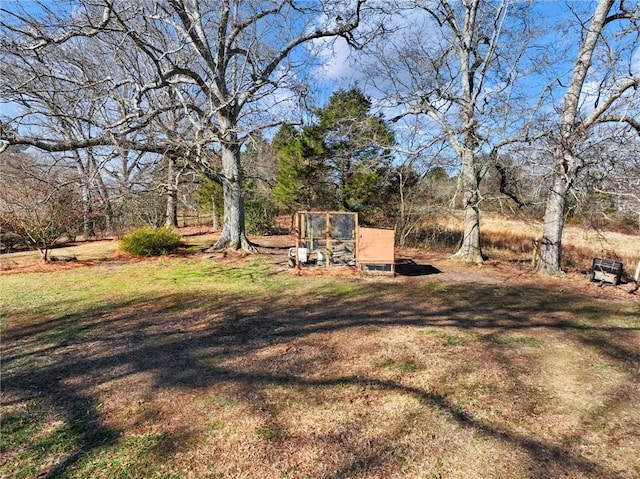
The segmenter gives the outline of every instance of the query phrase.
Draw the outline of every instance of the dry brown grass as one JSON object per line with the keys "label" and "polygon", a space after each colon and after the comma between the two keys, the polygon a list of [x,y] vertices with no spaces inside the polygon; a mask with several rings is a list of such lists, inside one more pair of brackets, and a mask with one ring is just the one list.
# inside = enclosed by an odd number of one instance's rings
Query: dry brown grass
{"label": "dry brown grass", "polygon": [[[591,267],[593,258],[605,258],[622,262],[632,273],[640,260],[640,230],[637,235],[593,230],[567,224],[563,233],[563,267],[568,271],[584,271]],[[490,258],[526,262],[532,260],[534,248],[534,241],[539,239],[542,233],[542,223],[529,220],[509,219],[497,216],[485,215],[481,223],[481,232],[484,251]],[[450,247],[458,241],[462,230],[462,221],[454,216],[437,221],[441,228],[450,231],[453,239],[446,246]]]}
{"label": "dry brown grass", "polygon": [[[5,299],[2,330],[3,382],[2,386],[3,454],[1,477],[184,478],[394,478],[633,479],[640,476],[640,298],[619,287],[600,288],[576,273],[560,278],[539,278],[523,265],[493,260],[478,268],[447,260],[446,255],[405,249],[398,253],[416,261],[417,276],[378,277],[294,275],[285,269],[284,250],[261,248],[259,255],[202,256],[185,247],[181,256],[133,261],[117,255],[110,242],[101,253],[97,242],[66,250],[89,266],[81,268],[60,264],[36,274],[16,274],[0,277],[0,293]],[[195,251],[212,240],[213,236],[184,236]],[[528,230],[509,238],[512,250],[525,246]],[[260,243],[286,246],[291,238],[269,238]],[[496,221],[497,232],[507,226]]]}

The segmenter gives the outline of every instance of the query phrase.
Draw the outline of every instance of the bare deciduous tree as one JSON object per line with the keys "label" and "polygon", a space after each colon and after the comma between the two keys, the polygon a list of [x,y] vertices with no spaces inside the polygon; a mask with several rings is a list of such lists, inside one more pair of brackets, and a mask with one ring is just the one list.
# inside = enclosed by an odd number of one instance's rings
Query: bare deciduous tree
{"label": "bare deciduous tree", "polygon": [[[142,181],[154,159],[121,146],[121,136],[116,136],[110,131],[114,125],[121,125],[122,115],[127,114],[122,102],[132,91],[127,82],[118,80],[118,74],[122,78],[122,68],[109,57],[102,46],[94,43],[88,44],[81,31],[64,31],[73,23],[63,14],[64,9],[50,9],[45,2],[41,11],[34,1],[29,10],[23,10],[20,3],[9,4],[3,8],[0,24],[1,55],[5,69],[0,77],[0,101],[4,106],[0,122],[3,127],[0,135],[3,145],[14,144],[28,145],[53,153],[59,162],[73,167],[79,176],[83,202],[85,236],[92,236],[94,232],[95,207],[99,206],[105,230],[112,230],[114,202],[127,193],[133,185]],[[83,31],[94,38],[98,31],[94,26]]]}
{"label": "bare deciduous tree", "polygon": [[[609,25],[626,21],[637,22],[640,18],[640,4],[636,4],[636,10],[626,10],[624,2],[620,2],[618,11],[613,11],[615,0],[599,0],[592,14],[590,21],[586,22],[570,80],[565,92],[556,134],[553,138],[555,142],[551,185],[546,204],[543,231],[539,254],[538,271],[547,275],[562,272],[561,256],[565,209],[569,194],[580,172],[584,167],[584,156],[580,154],[580,147],[586,143],[594,128],[600,124],[613,122],[635,129],[640,135],[639,98],[636,91],[640,83],[640,75],[630,58],[621,58],[621,52],[615,45],[620,39],[607,39],[605,29]],[[591,80],[599,83],[597,90],[586,96],[585,86],[591,72],[595,73]],[[618,36],[632,35],[637,48],[637,29],[622,27],[616,32]],[[606,69],[591,68],[595,60],[599,60],[597,55],[601,55],[606,61]],[[585,97],[593,100],[593,108],[586,108]],[[599,45],[605,48],[601,51],[597,50]],[[633,48],[626,53],[633,54]]]}
{"label": "bare deciduous tree", "polygon": [[443,136],[459,159],[460,173],[459,185],[462,195],[464,211],[464,233],[462,242],[455,256],[468,261],[481,263],[483,259],[480,242],[480,202],[479,185],[485,170],[482,159],[487,157],[487,151],[501,142],[507,145],[506,136],[525,136],[526,125],[519,122],[508,122],[505,115],[513,114],[513,110],[505,111],[505,104],[516,101],[514,85],[518,76],[524,74],[519,66],[530,34],[528,23],[523,21],[526,5],[514,6],[505,1],[487,2],[476,0],[454,2],[444,1],[431,3],[408,1],[402,4],[410,10],[414,21],[406,20],[406,27],[396,32],[377,49],[375,69],[383,71],[383,75],[375,75],[378,88],[385,96],[390,105],[404,110],[397,118],[418,114],[428,118],[427,124],[432,130],[434,136]]}
{"label": "bare deciduous tree", "polygon": [[[118,74],[106,73],[94,82],[107,88],[109,94],[100,97],[108,113],[93,137],[73,141],[57,138],[53,141],[23,135],[21,129],[2,139],[10,143],[31,144],[43,149],[62,151],[114,143],[122,147],[181,157],[202,169],[206,175],[222,184],[224,192],[224,225],[217,247],[250,248],[244,229],[243,180],[240,151],[250,132],[283,122],[281,104],[292,96],[288,92],[300,90],[299,74],[309,59],[302,47],[314,40],[342,36],[353,42],[353,31],[358,25],[365,0],[315,2],[286,0],[268,2],[248,0],[179,0],[147,1],[81,0],[63,19],[60,12],[47,9],[47,18],[37,18],[24,11],[20,14],[3,9],[4,44],[14,53],[10,60],[27,65],[23,70],[39,70],[43,54],[59,59],[61,50],[76,42],[97,63],[107,58]],[[182,111],[182,126],[174,137],[160,135],[148,126],[167,111]],[[59,75],[70,82],[71,89],[84,87],[73,83],[78,73],[61,71]],[[168,88],[174,92],[176,103],[156,102]],[[210,160],[213,156],[221,159],[221,169],[215,169]],[[27,73],[23,83],[27,86],[32,80]],[[28,112],[29,104],[21,105]]]}
{"label": "bare deciduous tree", "polygon": [[74,235],[82,220],[79,197],[76,193],[76,178],[66,176],[65,171],[54,164],[40,164],[32,157],[24,153],[4,153],[0,159],[0,215],[3,229],[21,238],[25,243],[39,251],[43,262],[48,261],[48,252],[55,241],[66,235]]}

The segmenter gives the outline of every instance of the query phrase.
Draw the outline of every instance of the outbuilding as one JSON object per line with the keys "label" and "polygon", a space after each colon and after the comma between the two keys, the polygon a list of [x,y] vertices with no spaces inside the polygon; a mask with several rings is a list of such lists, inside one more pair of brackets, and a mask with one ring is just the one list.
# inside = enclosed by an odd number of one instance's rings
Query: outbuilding
{"label": "outbuilding", "polygon": [[381,272],[395,274],[395,233],[393,229],[386,229],[363,227],[359,226],[356,212],[302,211],[295,214],[294,219],[294,228],[296,239],[296,246],[289,251],[290,264],[298,268],[314,266],[326,268],[344,266],[357,267],[360,271]]}

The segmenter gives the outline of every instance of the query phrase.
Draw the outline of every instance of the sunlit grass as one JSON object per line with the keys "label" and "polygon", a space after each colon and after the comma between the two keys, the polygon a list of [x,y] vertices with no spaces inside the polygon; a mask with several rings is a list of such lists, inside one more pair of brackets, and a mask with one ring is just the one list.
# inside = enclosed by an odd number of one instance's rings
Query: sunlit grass
{"label": "sunlit grass", "polygon": [[529,285],[462,284],[403,278],[360,281],[356,278],[299,276],[276,268],[262,257],[250,256],[219,260],[186,256],[130,262],[122,261],[47,273],[0,276],[0,294],[3,299],[3,354],[2,477],[119,478],[245,477],[478,478],[582,477],[592,479],[637,477],[638,400],[636,361],[640,343],[640,308],[633,302],[596,300]]}

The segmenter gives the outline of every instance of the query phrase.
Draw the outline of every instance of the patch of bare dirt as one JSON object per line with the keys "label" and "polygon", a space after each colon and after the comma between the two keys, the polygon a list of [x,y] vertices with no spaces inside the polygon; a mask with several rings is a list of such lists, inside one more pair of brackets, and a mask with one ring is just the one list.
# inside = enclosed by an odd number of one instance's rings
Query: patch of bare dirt
{"label": "patch of bare dirt", "polygon": [[544,286],[558,292],[565,292],[569,294],[579,294],[596,298],[630,300],[640,302],[640,291],[631,292],[635,287],[635,283],[631,282],[624,283],[617,286],[590,282],[588,271],[576,271],[568,272],[558,276],[542,276],[536,273],[529,262],[509,262],[494,260],[489,260],[481,265],[470,264],[453,259],[448,254],[440,252],[433,252],[411,248],[399,248],[396,253],[396,257],[401,260],[407,258],[419,265],[432,267],[440,272],[427,275],[429,281],[442,281],[459,283],[521,285],[533,285]]}
{"label": "patch of bare dirt", "polygon": [[72,259],[61,261],[53,259],[43,263],[41,260],[23,261],[16,261],[9,258],[3,258],[0,262],[0,276],[14,274],[39,273],[47,273],[84,267],[88,267],[108,263],[134,263],[146,261],[152,261],[157,258],[137,257],[126,253],[118,252],[104,254],[101,258],[81,259]]}
{"label": "patch of bare dirt", "polygon": [[[393,281],[419,281],[497,285],[534,285],[547,287],[553,291],[570,294],[578,294],[598,298],[640,302],[640,291],[631,292],[635,289],[635,283],[629,282],[616,286],[589,282],[589,271],[578,271],[568,272],[558,276],[542,276],[537,274],[529,262],[509,262],[497,260],[489,260],[481,265],[471,264],[451,258],[450,253],[412,248],[396,248],[396,266],[397,274]],[[272,256],[278,266],[286,266],[287,249],[295,245],[295,238],[291,235],[281,235],[252,239],[259,244],[258,254]],[[289,272],[305,276],[356,277],[372,278],[383,281],[391,279],[388,275],[361,274],[355,268],[343,267],[330,268],[318,267],[304,267],[300,269],[291,268]]]}

